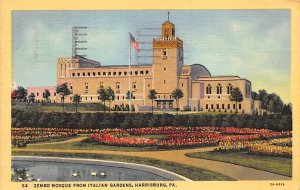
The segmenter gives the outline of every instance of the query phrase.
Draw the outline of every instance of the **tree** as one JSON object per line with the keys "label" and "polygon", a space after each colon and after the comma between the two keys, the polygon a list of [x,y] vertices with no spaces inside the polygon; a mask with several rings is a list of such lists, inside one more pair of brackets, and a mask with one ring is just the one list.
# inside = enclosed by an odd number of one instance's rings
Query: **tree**
{"label": "tree", "polygon": [[32,93],[28,96],[28,100],[30,104],[34,103],[35,101],[35,97],[34,93]]}
{"label": "tree", "polygon": [[[132,91],[127,91],[126,95],[126,99],[129,100],[134,99],[134,96]],[[131,111],[132,110],[130,106],[128,110],[129,111]],[[129,106],[129,105],[128,104],[128,106]],[[131,104],[131,106],[132,106],[132,105]]]}
{"label": "tree", "polygon": [[77,113],[78,104],[81,102],[81,96],[77,94],[74,94],[73,97],[73,102],[75,105],[75,112]]}
{"label": "tree", "polygon": [[110,87],[109,86],[106,90],[106,94],[109,102],[109,112],[110,114],[111,101],[114,101],[115,99],[115,95],[113,89]]}
{"label": "tree", "polygon": [[108,99],[107,93],[105,88],[100,88],[98,91],[99,96],[100,100],[104,103],[104,114],[106,112],[106,108],[105,103]]}
{"label": "tree", "polygon": [[27,96],[27,91],[24,87],[20,86],[17,87],[16,97],[18,101],[25,101]]}
{"label": "tree", "polygon": [[292,114],[292,111],[291,104],[286,104],[283,106],[282,113],[283,114],[287,115]]}
{"label": "tree", "polygon": [[176,108],[177,114],[178,116],[179,107],[178,109],[179,98],[180,100],[183,96],[183,93],[181,89],[176,88],[174,91],[173,89],[172,96],[176,101]]}
{"label": "tree", "polygon": [[230,101],[234,101],[235,102],[236,114],[237,112],[237,102],[242,102],[243,100],[243,96],[239,88],[237,87],[235,88],[233,88],[229,97]]}
{"label": "tree", "polygon": [[266,90],[262,89],[264,90],[259,90],[258,97],[258,98],[261,102],[261,108],[263,109],[267,109],[267,106],[268,102],[267,98],[268,92],[267,94]]}
{"label": "tree", "polygon": [[149,92],[148,98],[151,99],[152,103],[152,108],[151,106],[152,110],[151,108],[152,112],[153,115],[153,111],[154,105],[153,107],[154,99],[158,98],[157,97],[156,94],[158,93],[153,89],[152,88]]}
{"label": "tree", "polygon": [[257,92],[253,91],[252,90],[251,95],[252,99],[254,100],[258,100],[258,96]]}
{"label": "tree", "polygon": [[50,93],[48,89],[45,89],[43,95],[44,100],[45,99],[48,104],[49,101]]}
{"label": "tree", "polygon": [[56,91],[59,95],[60,93],[61,99],[63,109],[63,113],[65,111],[64,108],[64,102],[65,96],[69,95],[70,93],[71,95],[71,92],[67,85],[67,83],[64,83],[62,84],[58,86],[57,85]]}

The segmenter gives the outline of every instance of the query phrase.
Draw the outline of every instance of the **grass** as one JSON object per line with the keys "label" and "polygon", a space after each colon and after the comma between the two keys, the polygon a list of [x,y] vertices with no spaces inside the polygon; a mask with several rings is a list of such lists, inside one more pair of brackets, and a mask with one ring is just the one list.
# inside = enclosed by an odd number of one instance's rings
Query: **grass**
{"label": "grass", "polygon": [[137,147],[116,146],[111,146],[98,144],[94,142],[90,142],[87,140],[81,140],[83,141],[66,143],[48,144],[28,144],[26,148],[25,146],[24,149],[53,149],[72,150],[101,150],[120,151],[154,151],[161,150],[157,148],[157,146]]}
{"label": "grass", "polygon": [[239,165],[253,168],[278,174],[291,177],[292,175],[292,159],[288,158],[275,157],[267,156],[255,155],[249,154],[245,152],[234,152],[228,153],[213,151],[211,152],[205,152],[189,153],[185,155],[187,156],[197,158],[212,160],[230,163]]}
{"label": "grass", "polygon": [[190,166],[176,163],[172,162],[155,159],[145,158],[127,156],[113,155],[100,154],[84,153],[63,153],[41,152],[20,152],[12,151],[12,155],[41,156],[63,157],[84,158],[88,158],[105,160],[109,160],[134,163],[149,165],[167,170],[179,174],[188,178],[195,181],[233,181],[234,179],[219,173],[207,170],[200,168]]}

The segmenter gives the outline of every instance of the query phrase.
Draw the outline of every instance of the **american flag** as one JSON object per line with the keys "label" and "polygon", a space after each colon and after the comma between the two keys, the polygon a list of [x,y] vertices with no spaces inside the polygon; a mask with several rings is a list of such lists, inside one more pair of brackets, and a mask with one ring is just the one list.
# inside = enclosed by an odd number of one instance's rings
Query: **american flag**
{"label": "american flag", "polygon": [[136,40],[131,33],[129,33],[130,37],[130,47],[131,45],[134,49],[135,47],[135,50],[139,52],[140,51],[138,41],[136,41]]}

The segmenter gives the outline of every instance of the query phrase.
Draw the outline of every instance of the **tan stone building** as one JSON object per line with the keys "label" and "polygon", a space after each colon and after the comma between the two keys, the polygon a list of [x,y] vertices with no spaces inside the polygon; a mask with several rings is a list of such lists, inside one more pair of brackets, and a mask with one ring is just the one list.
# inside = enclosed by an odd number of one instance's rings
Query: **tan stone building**
{"label": "tan stone building", "polygon": [[98,91],[101,87],[110,87],[114,90],[116,98],[111,105],[129,104],[126,94],[130,88],[133,93],[134,97],[130,102],[138,110],[149,110],[152,101],[148,98],[149,90],[155,89],[157,93],[157,98],[154,105],[155,109],[173,109],[177,105],[171,95],[173,90],[177,88],[181,89],[184,95],[179,102],[180,110],[227,112],[231,112],[235,110],[235,103],[229,100],[229,95],[232,88],[239,87],[243,95],[243,101],[237,104],[238,112],[251,113],[255,110],[260,111],[260,106],[259,102],[254,102],[251,97],[251,83],[249,80],[235,76],[211,76],[210,72],[202,65],[198,64],[188,65],[184,65],[183,41],[175,35],[175,25],[168,20],[162,24],[161,38],[157,39],[153,39],[153,64],[149,65],[117,65],[103,66],[99,62],[91,60],[78,56],[67,58],[58,58],[57,65],[57,84],[67,83],[72,92],[72,94],[65,98],[65,102],[71,102],[73,94],[80,94],[83,102],[100,102]]}

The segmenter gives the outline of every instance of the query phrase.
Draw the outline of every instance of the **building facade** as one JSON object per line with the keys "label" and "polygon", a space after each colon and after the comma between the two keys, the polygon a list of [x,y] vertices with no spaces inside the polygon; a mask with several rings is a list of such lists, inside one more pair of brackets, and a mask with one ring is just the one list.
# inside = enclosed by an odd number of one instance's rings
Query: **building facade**
{"label": "building facade", "polygon": [[[243,101],[237,104],[237,111],[252,114],[255,110],[259,112],[260,108],[259,102],[254,102],[251,97],[251,92],[252,88],[249,80],[236,76],[212,76],[205,66],[199,64],[185,65],[184,60],[183,41],[175,35],[175,25],[168,20],[162,24],[161,37],[153,39],[153,63],[150,65],[116,65],[104,66],[99,62],[87,59],[80,56],[58,58],[57,63],[57,85],[67,83],[72,94],[65,98],[65,102],[72,102],[72,97],[75,93],[81,95],[82,102],[100,102],[98,90],[104,87],[111,87],[115,93],[115,99],[112,103],[113,106],[130,104],[125,95],[129,90],[132,91],[134,97],[129,101],[137,110],[144,110],[152,106],[152,102],[148,97],[149,91],[154,88],[157,93],[157,98],[154,105],[155,109],[175,109],[176,103],[172,95],[172,91],[177,88],[181,89],[184,95],[179,101],[179,106],[180,110],[202,111],[229,112],[235,111],[236,107],[235,102],[230,101],[229,97],[231,89],[237,87],[241,90],[243,97]],[[61,100],[57,95],[57,101]]]}

